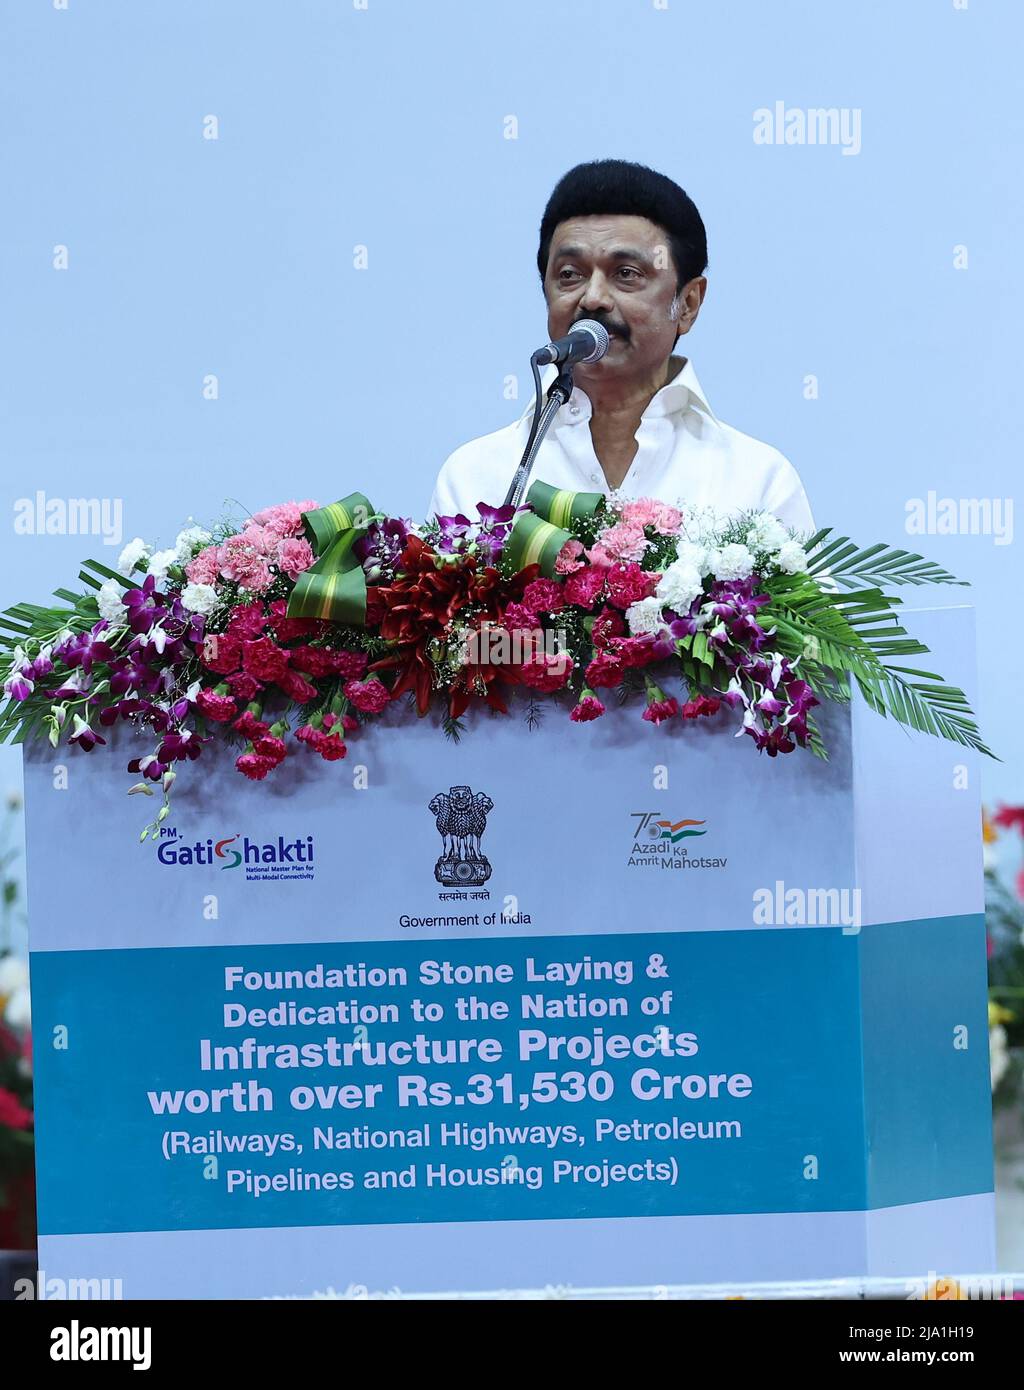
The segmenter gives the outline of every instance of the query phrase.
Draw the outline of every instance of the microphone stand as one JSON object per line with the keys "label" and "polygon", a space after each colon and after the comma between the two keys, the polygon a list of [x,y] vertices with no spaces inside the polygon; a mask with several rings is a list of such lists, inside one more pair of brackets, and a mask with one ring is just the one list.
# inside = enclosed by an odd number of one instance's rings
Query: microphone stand
{"label": "microphone stand", "polygon": [[[505,505],[519,506],[537,454],[559,408],[569,400],[573,389],[573,375],[572,364],[567,363],[560,368],[559,374],[548,389],[546,402],[539,418],[535,410],[534,424],[522,458],[513,477],[505,497]],[[539,372],[537,378],[539,384]]]}

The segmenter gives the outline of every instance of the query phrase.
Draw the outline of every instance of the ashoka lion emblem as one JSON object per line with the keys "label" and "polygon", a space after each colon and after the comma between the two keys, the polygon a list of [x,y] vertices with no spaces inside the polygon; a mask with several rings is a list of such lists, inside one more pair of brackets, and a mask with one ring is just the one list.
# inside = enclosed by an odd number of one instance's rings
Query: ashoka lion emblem
{"label": "ashoka lion emblem", "polygon": [[446,792],[437,793],[428,805],[435,817],[437,829],[443,840],[443,850],[434,867],[434,878],[442,885],[453,887],[472,887],[482,885],[491,876],[491,865],[480,849],[480,839],[486,828],[487,813],[493,808],[493,802],[487,794],[473,792],[469,786],[453,786]]}

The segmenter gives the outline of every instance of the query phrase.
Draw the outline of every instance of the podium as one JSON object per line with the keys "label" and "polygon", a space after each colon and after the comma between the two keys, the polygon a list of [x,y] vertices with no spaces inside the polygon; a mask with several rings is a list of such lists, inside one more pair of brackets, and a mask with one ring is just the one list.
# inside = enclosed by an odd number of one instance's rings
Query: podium
{"label": "podium", "polygon": [[[150,804],[125,794],[132,736],[85,756],[36,744],[24,749],[36,1071],[40,1266],[49,1281],[106,1281],[128,1299],[300,1296],[330,1289],[412,1293],[930,1275],[995,1267],[979,781],[973,752],[883,721],[857,700],[817,711],[831,758],[759,756],[727,716],[654,728],[612,694],[604,718],[578,726],[555,702],[514,700],[510,717],[473,712],[458,743],[400,703],[351,738],[347,760],[328,765],[299,747],[265,783],[250,784],[232,768],[235,752],[217,740],[178,779],[174,813],[158,843],[137,841]],[[913,628],[960,681],[974,667],[971,609],[919,610]]]}

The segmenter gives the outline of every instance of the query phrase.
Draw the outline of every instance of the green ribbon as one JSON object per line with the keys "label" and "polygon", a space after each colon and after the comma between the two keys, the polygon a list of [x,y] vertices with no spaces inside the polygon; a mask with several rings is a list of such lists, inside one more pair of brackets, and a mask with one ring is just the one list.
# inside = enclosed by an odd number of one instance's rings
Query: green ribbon
{"label": "green ribbon", "polygon": [[549,578],[553,577],[555,561],[564,543],[573,538],[571,530],[566,529],[570,522],[592,516],[605,506],[604,494],[557,489],[541,481],[532,484],[525,499],[534,510],[520,513],[513,524],[506,551],[516,572],[536,562],[540,567],[540,573]]}
{"label": "green ribbon", "polygon": [[366,582],[361,562],[354,553],[354,545],[366,532],[369,522],[375,515],[374,509],[362,493],[353,493],[340,500],[317,510],[303,513],[305,534],[318,558],[313,565],[299,576],[288,601],[287,616],[297,618],[317,618],[357,626],[365,626],[366,604]]}

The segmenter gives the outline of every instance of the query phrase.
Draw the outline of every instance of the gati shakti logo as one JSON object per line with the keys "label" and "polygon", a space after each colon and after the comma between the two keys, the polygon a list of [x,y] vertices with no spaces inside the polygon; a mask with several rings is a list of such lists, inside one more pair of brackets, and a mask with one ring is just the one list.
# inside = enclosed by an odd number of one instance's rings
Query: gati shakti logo
{"label": "gati shakti logo", "polygon": [[680,842],[709,834],[706,820],[694,818],[673,819],[658,811],[631,812],[631,849],[628,866],[640,869],[725,869],[728,858],[694,854]]}
{"label": "gati shakti logo", "polygon": [[221,871],[242,869],[246,881],[312,880],[315,870],[314,836],[306,835],[291,840],[280,834],[275,839],[261,840],[240,833],[222,838],[209,837],[190,841],[179,835],[178,830],[165,828],[156,846],[156,859],[160,865],[178,868],[212,867]]}

